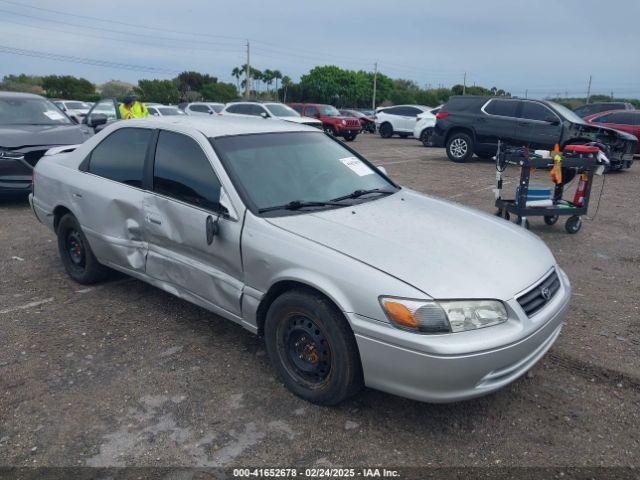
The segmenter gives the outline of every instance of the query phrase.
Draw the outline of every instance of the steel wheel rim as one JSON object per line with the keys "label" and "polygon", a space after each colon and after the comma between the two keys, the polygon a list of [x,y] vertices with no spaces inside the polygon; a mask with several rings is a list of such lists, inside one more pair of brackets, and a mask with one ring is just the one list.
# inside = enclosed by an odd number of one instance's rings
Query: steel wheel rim
{"label": "steel wheel rim", "polygon": [[460,138],[456,138],[451,142],[450,146],[450,150],[453,155],[457,158],[461,158],[467,153],[468,149],[467,142]]}
{"label": "steel wheel rim", "polygon": [[76,230],[70,230],[67,234],[65,244],[67,253],[72,264],[77,267],[84,268],[85,264],[85,251],[80,233]]}
{"label": "steel wheel rim", "polygon": [[283,359],[287,370],[296,378],[313,387],[323,385],[330,375],[332,366],[330,345],[327,337],[314,321],[302,313],[293,313],[285,320],[280,331],[279,339],[280,355]]}

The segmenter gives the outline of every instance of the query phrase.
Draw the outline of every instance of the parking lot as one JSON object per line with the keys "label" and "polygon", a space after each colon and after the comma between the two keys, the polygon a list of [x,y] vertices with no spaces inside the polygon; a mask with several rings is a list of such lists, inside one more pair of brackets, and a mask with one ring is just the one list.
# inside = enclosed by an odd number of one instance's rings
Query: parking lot
{"label": "parking lot", "polygon": [[[640,164],[628,170],[608,175],[595,220],[586,220],[578,235],[567,235],[561,222],[551,228],[539,219],[531,219],[532,231],[546,242],[573,283],[574,294],[563,333],[554,347],[530,373],[502,390],[484,398],[448,405],[421,404],[368,389],[336,408],[317,407],[293,396],[281,385],[269,363],[262,340],[230,322],[139,281],[120,276],[88,289],[69,280],[58,257],[55,236],[37,222],[24,200],[0,203],[0,329],[4,339],[0,353],[0,464],[23,466],[237,466],[377,466],[636,466],[640,457],[640,217]],[[424,149],[417,140],[361,135],[350,145],[378,165],[384,165],[392,179],[401,185],[492,213],[495,170],[490,161],[452,164],[440,149]],[[592,195],[591,218],[595,213],[603,180],[597,177]],[[507,170],[506,192],[514,192],[513,170]]]}

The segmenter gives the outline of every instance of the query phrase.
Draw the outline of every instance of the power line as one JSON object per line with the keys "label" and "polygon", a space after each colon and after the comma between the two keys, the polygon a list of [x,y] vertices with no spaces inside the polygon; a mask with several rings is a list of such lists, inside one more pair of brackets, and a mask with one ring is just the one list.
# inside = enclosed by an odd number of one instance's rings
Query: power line
{"label": "power line", "polygon": [[114,68],[144,72],[151,72],[161,74],[176,74],[180,71],[163,68],[151,67],[115,62],[79,57],[58,54],[50,52],[46,52],[16,48],[4,45],[0,45],[0,53],[6,53],[21,56],[26,56],[58,61],[96,66]]}

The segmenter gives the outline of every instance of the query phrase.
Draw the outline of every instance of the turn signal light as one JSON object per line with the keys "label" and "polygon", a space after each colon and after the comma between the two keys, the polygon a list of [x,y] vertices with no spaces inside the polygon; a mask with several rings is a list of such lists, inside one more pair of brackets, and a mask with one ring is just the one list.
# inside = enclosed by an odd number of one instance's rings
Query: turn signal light
{"label": "turn signal light", "polygon": [[436,114],[436,119],[441,119],[445,118],[450,115],[449,114],[448,112],[442,112],[442,111]]}

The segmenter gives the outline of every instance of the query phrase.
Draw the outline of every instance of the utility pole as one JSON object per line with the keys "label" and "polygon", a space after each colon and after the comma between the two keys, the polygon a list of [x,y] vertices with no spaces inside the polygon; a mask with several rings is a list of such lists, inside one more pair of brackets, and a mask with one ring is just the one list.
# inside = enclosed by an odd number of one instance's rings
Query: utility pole
{"label": "utility pole", "polygon": [[610,93],[611,100],[613,101],[614,99],[614,93],[612,90]]}
{"label": "utility pole", "polygon": [[377,62],[375,62],[374,65],[374,70],[373,87],[372,108],[373,109],[375,113],[376,105],[376,99],[377,79]]}
{"label": "utility pole", "polygon": [[466,77],[467,75],[465,71],[464,75],[463,86],[463,95],[467,94],[466,93]]}
{"label": "utility pole", "polygon": [[588,84],[587,98],[586,99],[586,104],[589,104],[590,102],[590,96],[592,80],[592,76],[590,74]]}
{"label": "utility pole", "polygon": [[250,44],[247,39],[246,50],[246,56],[247,56],[246,60],[245,83],[245,92],[244,96],[248,101],[250,94],[251,75],[250,58]]}
{"label": "utility pole", "polygon": [[528,89],[526,89],[525,92],[525,99],[528,98]]}

